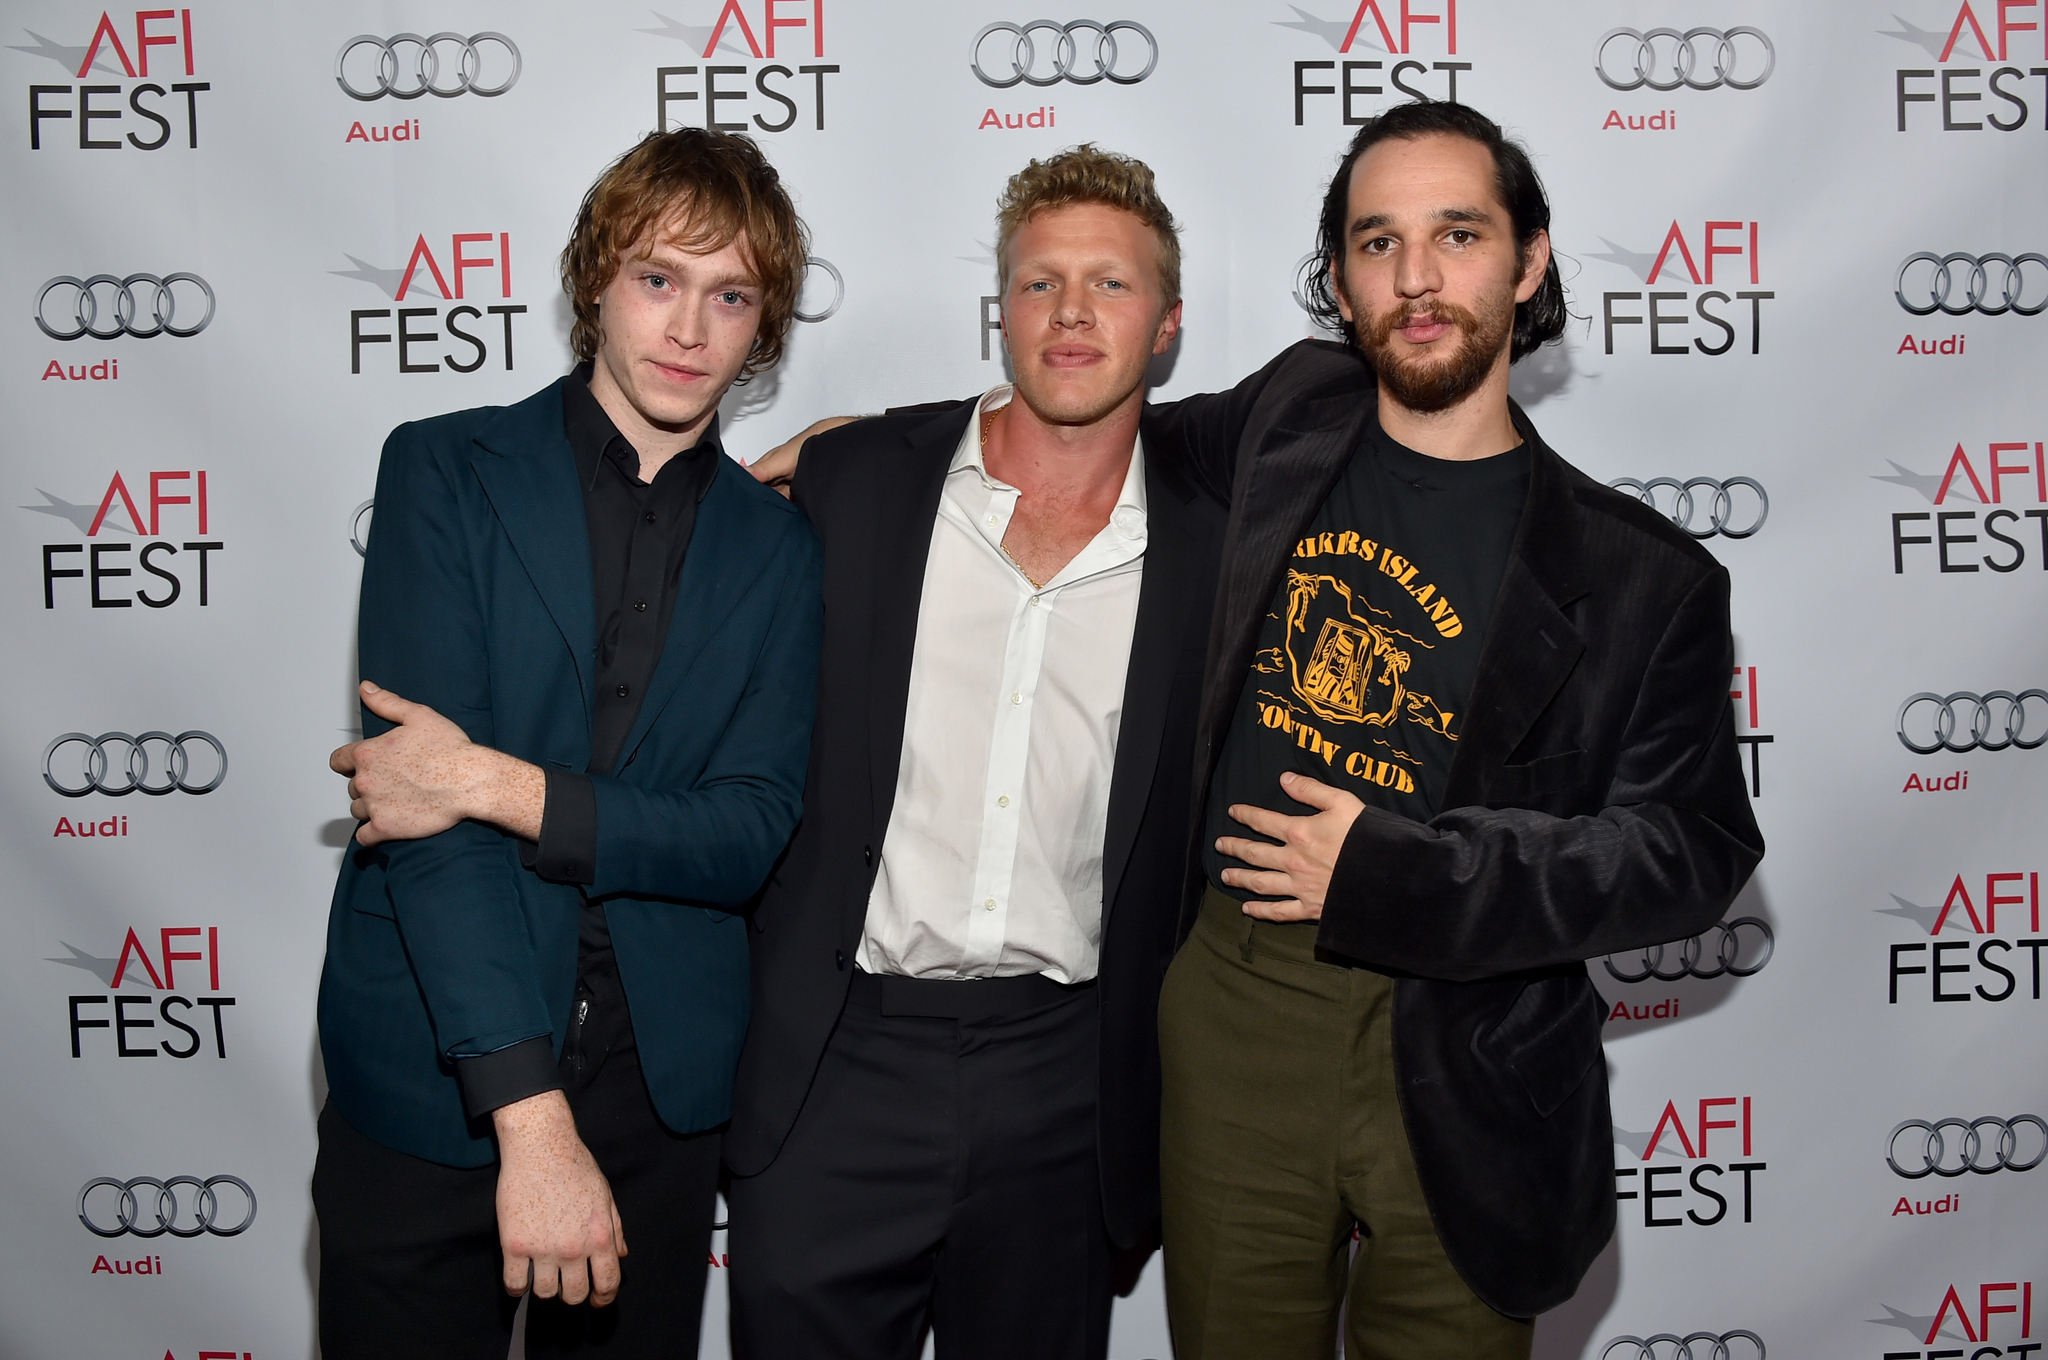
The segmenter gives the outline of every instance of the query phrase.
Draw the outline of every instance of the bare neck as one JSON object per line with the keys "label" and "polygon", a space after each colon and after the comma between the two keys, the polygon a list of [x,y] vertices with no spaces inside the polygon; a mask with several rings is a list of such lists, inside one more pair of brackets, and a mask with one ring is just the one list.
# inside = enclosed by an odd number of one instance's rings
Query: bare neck
{"label": "bare neck", "polygon": [[990,476],[1018,489],[1026,503],[1035,501],[1093,522],[1095,528],[1106,522],[1128,474],[1144,396],[1142,387],[1107,415],[1088,424],[1074,425],[1045,421],[1018,395],[1000,409],[990,424],[983,458]]}
{"label": "bare neck", "polygon": [[1451,461],[1475,461],[1503,453],[1522,442],[1510,416],[1508,384],[1509,356],[1504,350],[1483,383],[1458,403],[1441,411],[1421,412],[1400,405],[1381,384],[1378,410],[1381,427],[1392,440],[1428,456]]}

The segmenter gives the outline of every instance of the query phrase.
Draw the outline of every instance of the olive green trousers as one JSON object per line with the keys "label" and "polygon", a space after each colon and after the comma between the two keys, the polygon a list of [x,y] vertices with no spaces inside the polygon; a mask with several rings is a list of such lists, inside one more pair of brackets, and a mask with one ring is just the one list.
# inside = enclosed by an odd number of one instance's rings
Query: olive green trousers
{"label": "olive green trousers", "polygon": [[1276,924],[1255,920],[1212,885],[1204,899],[1198,924],[1166,975],[1159,1015],[1164,1084],[1162,1147],[1164,1273],[1176,1360],[1332,1360],[1342,1318],[1346,1360],[1527,1360],[1534,1325],[1496,1313],[1472,1293],[1445,1255],[1424,1200],[1398,1106],[1391,1041],[1392,980],[1378,973],[1317,960],[1314,923]]}

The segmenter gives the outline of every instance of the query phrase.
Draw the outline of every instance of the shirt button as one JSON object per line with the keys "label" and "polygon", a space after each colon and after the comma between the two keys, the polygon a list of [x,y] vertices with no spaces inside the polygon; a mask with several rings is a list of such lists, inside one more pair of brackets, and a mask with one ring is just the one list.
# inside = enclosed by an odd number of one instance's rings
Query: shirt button
{"label": "shirt button", "polygon": [[616,687],[615,692],[616,696],[622,699],[629,697],[630,690],[628,685],[621,684]]}
{"label": "shirt button", "polygon": [[1041,598],[1035,595],[1029,598],[1029,605],[1032,607],[1038,607],[1041,602]]}
{"label": "shirt button", "polygon": [[1001,795],[997,800],[998,807],[1007,808],[1010,804],[1010,798],[1006,795]]}
{"label": "shirt button", "polygon": [[648,606],[646,601],[643,599],[635,602],[633,607],[636,612],[645,612]]}
{"label": "shirt button", "polygon": [[1021,693],[1014,691],[1010,698],[1010,702],[1014,705],[1021,704]]}
{"label": "shirt button", "polygon": [[1000,523],[997,515],[989,515],[987,518],[987,523],[992,526]]}
{"label": "shirt button", "polygon": [[654,512],[650,511],[643,516],[646,523],[651,524],[656,523],[657,517]]}
{"label": "shirt button", "polygon": [[985,900],[984,905],[984,909],[988,911],[994,911],[996,908],[996,900],[992,897]]}

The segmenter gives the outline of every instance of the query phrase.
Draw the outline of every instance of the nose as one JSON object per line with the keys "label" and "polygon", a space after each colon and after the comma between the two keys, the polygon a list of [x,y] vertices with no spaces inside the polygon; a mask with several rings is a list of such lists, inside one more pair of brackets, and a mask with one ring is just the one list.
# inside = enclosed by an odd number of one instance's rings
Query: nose
{"label": "nose", "polygon": [[1404,248],[1397,258],[1394,282],[1397,294],[1404,298],[1420,298],[1440,290],[1442,285],[1442,269],[1435,251],[1429,244],[1423,243]]}
{"label": "nose", "polygon": [[710,304],[706,298],[685,295],[678,298],[670,304],[665,318],[664,335],[667,340],[684,350],[699,348],[707,341],[706,311]]}

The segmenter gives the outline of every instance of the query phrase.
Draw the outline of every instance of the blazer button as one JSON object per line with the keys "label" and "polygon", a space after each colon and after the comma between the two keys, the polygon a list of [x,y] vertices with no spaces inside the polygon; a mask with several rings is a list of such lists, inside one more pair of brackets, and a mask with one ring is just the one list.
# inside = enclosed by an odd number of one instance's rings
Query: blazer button
{"label": "blazer button", "polygon": [[873,852],[871,845],[863,848],[864,861],[868,868],[872,868],[874,860]]}
{"label": "blazer button", "polygon": [[845,956],[843,951],[835,950],[835,965],[837,970],[844,971],[845,965]]}

